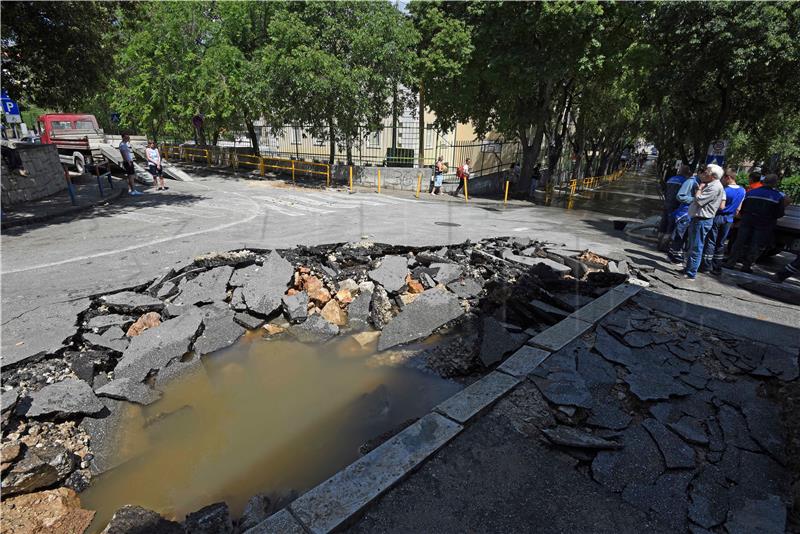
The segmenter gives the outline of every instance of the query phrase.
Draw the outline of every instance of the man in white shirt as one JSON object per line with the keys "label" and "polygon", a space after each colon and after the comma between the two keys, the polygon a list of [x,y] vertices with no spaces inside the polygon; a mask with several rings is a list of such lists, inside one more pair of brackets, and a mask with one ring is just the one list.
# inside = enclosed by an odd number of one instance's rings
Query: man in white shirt
{"label": "man in white shirt", "polygon": [[133,161],[133,153],[131,148],[129,135],[123,133],[122,141],[118,147],[122,157],[122,165],[127,177],[128,182],[129,194],[133,196],[143,194],[134,188],[134,181],[135,171]]}

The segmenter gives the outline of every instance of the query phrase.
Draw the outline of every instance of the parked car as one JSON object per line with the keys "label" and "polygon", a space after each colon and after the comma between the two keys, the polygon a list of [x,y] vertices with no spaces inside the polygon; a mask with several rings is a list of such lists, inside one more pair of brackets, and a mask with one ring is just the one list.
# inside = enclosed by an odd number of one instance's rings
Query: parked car
{"label": "parked car", "polygon": [[33,144],[41,144],[41,138],[38,134],[30,133],[20,138],[19,142]]}

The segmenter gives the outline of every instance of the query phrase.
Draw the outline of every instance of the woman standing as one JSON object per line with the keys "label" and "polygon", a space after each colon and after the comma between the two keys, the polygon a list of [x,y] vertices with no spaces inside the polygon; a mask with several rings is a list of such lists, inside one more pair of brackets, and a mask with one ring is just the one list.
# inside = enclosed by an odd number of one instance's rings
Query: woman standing
{"label": "woman standing", "polygon": [[433,189],[432,194],[437,195],[441,195],[441,189],[443,182],[444,175],[447,171],[447,166],[443,160],[443,156],[440,155],[434,167],[434,176]]}
{"label": "woman standing", "polygon": [[[154,180],[156,186],[159,191],[169,189],[165,186],[160,153],[154,140],[151,140],[147,149],[146,150],[146,157],[148,164],[148,169]],[[159,184],[159,179],[160,181],[160,187]]]}

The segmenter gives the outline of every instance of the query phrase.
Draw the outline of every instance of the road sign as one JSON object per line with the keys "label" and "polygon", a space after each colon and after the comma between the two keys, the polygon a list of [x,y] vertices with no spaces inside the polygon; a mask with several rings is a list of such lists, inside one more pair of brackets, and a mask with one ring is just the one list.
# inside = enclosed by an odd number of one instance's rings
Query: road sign
{"label": "road sign", "polygon": [[502,149],[502,143],[495,142],[489,141],[485,141],[481,144],[480,151],[484,153],[501,153]]}
{"label": "road sign", "polygon": [[7,93],[3,93],[3,97],[0,101],[2,105],[2,110],[5,117],[6,122],[11,123],[20,123],[21,119],[18,105],[15,101],[7,97]]}
{"label": "road sign", "polygon": [[115,124],[119,124],[121,120],[120,117],[120,113],[116,112],[112,112],[110,118],[111,122]]}
{"label": "road sign", "polygon": [[724,166],[726,158],[726,151],[729,145],[729,140],[717,140],[712,142],[709,147],[706,160],[706,164],[716,164],[722,166]]}

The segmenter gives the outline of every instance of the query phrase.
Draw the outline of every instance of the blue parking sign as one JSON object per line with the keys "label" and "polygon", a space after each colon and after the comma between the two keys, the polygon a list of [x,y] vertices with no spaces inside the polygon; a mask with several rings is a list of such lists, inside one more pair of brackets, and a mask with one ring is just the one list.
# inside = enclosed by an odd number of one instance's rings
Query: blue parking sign
{"label": "blue parking sign", "polygon": [[3,113],[9,115],[20,115],[18,104],[14,101],[9,98],[3,98],[1,102],[2,102]]}

